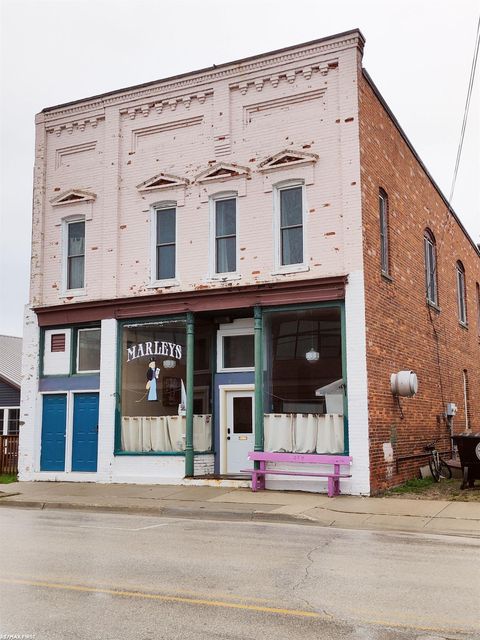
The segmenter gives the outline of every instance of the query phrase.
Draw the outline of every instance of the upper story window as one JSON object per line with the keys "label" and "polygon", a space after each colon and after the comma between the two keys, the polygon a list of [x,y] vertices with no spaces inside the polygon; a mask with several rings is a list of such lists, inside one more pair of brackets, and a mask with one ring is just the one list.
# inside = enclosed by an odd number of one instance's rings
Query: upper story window
{"label": "upper story window", "polygon": [[76,290],[83,289],[85,285],[85,220],[75,220],[66,222],[66,290]]}
{"label": "upper story window", "polygon": [[214,270],[216,274],[228,273],[232,273],[236,272],[237,266],[237,222],[236,201],[236,197],[226,197],[213,199],[214,213],[214,224],[215,244],[214,248],[215,258],[215,266]]}
{"label": "upper story window", "polygon": [[426,290],[426,300],[432,304],[437,305],[438,303],[437,282],[436,251],[435,239],[432,232],[427,228],[424,233],[424,250],[425,268]]}
{"label": "upper story window", "polygon": [[277,247],[276,256],[276,266],[283,271],[290,266],[304,266],[304,189],[303,184],[298,184],[287,185],[277,188],[275,193],[276,197],[276,204],[277,236],[276,243]]}
{"label": "upper story window", "polygon": [[467,323],[466,295],[465,270],[463,264],[457,260],[456,267],[457,293],[457,298],[458,316],[460,323],[466,325]]}
{"label": "upper story window", "polygon": [[157,281],[173,279],[176,277],[176,208],[171,205],[155,209],[155,226],[156,230],[155,259],[156,270],[155,277]]}
{"label": "upper story window", "polygon": [[381,268],[382,273],[389,275],[389,249],[388,226],[388,197],[386,192],[382,188],[379,191],[379,209],[380,231],[380,246]]}

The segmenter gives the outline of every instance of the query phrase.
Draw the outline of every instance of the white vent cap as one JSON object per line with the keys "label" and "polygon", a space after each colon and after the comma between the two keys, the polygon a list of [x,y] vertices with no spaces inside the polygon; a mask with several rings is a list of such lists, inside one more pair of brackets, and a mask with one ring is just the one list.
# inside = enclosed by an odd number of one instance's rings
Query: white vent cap
{"label": "white vent cap", "polygon": [[391,374],[390,380],[392,393],[397,396],[408,397],[412,397],[418,392],[418,379],[416,374],[412,371],[400,371],[397,373]]}

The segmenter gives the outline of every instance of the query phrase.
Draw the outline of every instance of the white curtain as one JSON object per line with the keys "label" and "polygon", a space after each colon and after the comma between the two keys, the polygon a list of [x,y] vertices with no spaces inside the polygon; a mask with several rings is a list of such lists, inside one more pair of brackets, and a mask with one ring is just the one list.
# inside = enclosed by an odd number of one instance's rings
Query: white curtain
{"label": "white curtain", "polygon": [[299,453],[315,453],[317,449],[318,419],[316,414],[296,414],[294,425],[294,452]]}
{"label": "white curtain", "polygon": [[264,447],[265,451],[276,452],[291,452],[293,447],[293,426],[294,414],[264,414]]}
{"label": "white curtain", "polygon": [[[185,450],[186,417],[174,415],[173,416],[143,417],[122,417],[121,442],[123,451],[138,452],[156,451],[161,452],[181,452]],[[194,450],[199,451],[211,451],[212,433],[212,424],[211,415],[194,415],[193,425],[194,437]]]}
{"label": "white curtain", "polygon": [[342,453],[344,449],[344,434],[343,415],[339,414],[264,414],[264,445],[265,451],[304,453]]}

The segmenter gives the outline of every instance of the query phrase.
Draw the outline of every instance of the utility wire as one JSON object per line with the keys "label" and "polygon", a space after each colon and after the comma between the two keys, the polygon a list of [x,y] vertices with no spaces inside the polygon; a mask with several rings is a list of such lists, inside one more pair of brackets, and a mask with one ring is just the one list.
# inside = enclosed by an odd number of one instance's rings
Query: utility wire
{"label": "utility wire", "polygon": [[464,115],[461,130],[460,138],[451,188],[449,200],[450,205],[451,205],[454,193],[455,185],[460,162],[463,144],[471,98],[475,78],[475,74],[478,57],[480,40],[480,17],[479,17],[476,36],[475,46],[467,94],[464,111]]}

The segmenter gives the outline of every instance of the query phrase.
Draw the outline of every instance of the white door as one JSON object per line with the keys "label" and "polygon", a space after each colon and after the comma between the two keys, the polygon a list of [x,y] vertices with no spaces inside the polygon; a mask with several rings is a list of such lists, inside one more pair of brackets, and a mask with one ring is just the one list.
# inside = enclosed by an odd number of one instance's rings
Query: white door
{"label": "white door", "polygon": [[252,467],[253,463],[248,460],[248,452],[254,450],[254,391],[228,391],[226,401],[227,408],[226,415],[227,420],[226,429],[226,445],[227,463],[226,467],[227,473],[237,473],[242,469],[247,469]]}

